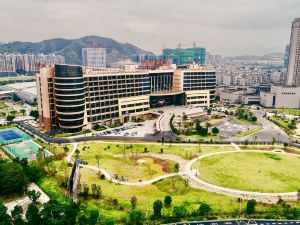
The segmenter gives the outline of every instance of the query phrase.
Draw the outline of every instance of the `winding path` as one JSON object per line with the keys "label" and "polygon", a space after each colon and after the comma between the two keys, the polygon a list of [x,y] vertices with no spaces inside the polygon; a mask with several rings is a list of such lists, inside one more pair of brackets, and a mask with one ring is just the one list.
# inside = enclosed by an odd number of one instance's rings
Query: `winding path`
{"label": "winding path", "polygon": [[[215,155],[232,153],[241,152],[251,152],[270,153],[270,151],[258,150],[242,150],[236,145],[233,143],[231,144],[235,150],[210,153],[197,157],[191,160],[186,160],[178,156],[169,154],[147,153],[140,153],[139,156],[149,156],[158,158],[168,160],[174,161],[180,164],[180,171],[177,173],[173,173],[165,175],[160,176],[146,181],[136,182],[128,182],[122,181],[115,179],[110,175],[108,171],[100,168],[100,172],[105,175],[107,179],[115,183],[130,186],[143,186],[152,184],[160,180],[176,176],[180,176],[188,180],[191,187],[229,196],[238,198],[247,199],[254,199],[260,202],[269,203],[276,203],[279,199],[292,200],[297,200],[298,196],[298,192],[272,193],[265,193],[255,192],[236,190],[228,188],[217,186],[206,182],[202,180],[197,177],[197,170],[192,169],[192,165],[199,160],[208,157]],[[77,148],[78,144],[73,142],[73,149],[70,153],[66,158],[67,163],[72,163],[72,156]],[[94,166],[86,165],[81,165],[81,167],[88,168],[98,172],[99,171],[98,167]],[[295,156],[299,157],[299,155],[294,154],[290,153],[280,152],[273,152],[279,154],[286,154]],[[117,154],[116,157],[120,157]]]}

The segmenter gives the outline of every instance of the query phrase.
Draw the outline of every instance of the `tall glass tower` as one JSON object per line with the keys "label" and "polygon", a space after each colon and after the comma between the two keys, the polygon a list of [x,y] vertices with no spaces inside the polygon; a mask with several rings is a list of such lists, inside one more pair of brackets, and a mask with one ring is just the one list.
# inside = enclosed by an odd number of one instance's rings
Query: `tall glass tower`
{"label": "tall glass tower", "polygon": [[293,21],[292,26],[290,41],[290,50],[288,67],[287,82],[286,84],[290,86],[300,86],[300,18],[297,18]]}

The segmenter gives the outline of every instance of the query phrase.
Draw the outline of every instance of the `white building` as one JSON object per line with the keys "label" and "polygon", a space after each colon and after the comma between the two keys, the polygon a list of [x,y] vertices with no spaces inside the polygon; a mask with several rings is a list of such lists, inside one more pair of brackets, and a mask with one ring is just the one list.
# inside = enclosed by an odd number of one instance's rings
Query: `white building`
{"label": "white building", "polygon": [[105,68],[106,66],[106,49],[104,48],[83,48],[82,51],[82,63],[84,67],[101,68]]}
{"label": "white building", "polygon": [[271,107],[280,108],[284,107],[285,108],[300,108],[300,87],[282,86],[271,86],[271,88],[270,92],[260,92],[261,104],[262,105],[266,107]]}

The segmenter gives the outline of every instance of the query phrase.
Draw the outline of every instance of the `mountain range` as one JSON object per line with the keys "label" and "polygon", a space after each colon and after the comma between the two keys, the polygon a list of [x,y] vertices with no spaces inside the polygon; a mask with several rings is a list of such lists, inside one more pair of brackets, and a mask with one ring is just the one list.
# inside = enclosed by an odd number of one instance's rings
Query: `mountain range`
{"label": "mountain range", "polygon": [[7,43],[0,43],[0,53],[21,53],[19,54],[33,53],[37,54],[39,53],[48,54],[52,53],[59,54],[65,57],[66,64],[81,64],[82,52],[82,48],[94,46],[106,48],[107,54],[107,63],[109,64],[118,61],[122,59],[127,58],[134,54],[154,54],[152,53],[141,49],[136,46],[129,43],[121,43],[112,39],[98,36],[86,36],[76,39],[70,39],[58,38],[45,40],[38,42],[22,42],[18,41]]}

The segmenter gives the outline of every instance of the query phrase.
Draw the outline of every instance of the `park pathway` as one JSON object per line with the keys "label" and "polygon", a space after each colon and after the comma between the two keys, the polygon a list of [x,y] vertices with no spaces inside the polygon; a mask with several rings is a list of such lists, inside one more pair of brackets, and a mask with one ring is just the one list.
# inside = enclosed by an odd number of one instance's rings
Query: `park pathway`
{"label": "park pathway", "polygon": [[[160,180],[176,176],[180,176],[184,178],[189,180],[189,184],[191,187],[208,191],[233,197],[245,199],[254,199],[260,202],[267,203],[269,204],[278,202],[279,199],[290,200],[298,200],[298,192],[274,193],[265,193],[245,191],[236,190],[222,187],[211,184],[206,182],[202,180],[197,177],[198,173],[199,173],[197,169],[193,168],[193,164],[199,160],[208,157],[215,155],[232,153],[245,152],[251,152],[270,153],[270,151],[258,150],[241,150],[236,144],[232,143],[231,145],[235,150],[209,153],[195,158],[191,160],[186,160],[178,156],[169,154],[149,153],[139,153],[138,156],[145,156],[154,157],[166,160],[170,160],[179,163],[180,169],[178,173],[173,173],[160,176],[146,181],[136,182],[131,182],[121,181],[114,178],[107,170],[100,168],[96,166],[86,165],[81,165],[81,167],[87,168],[97,172],[101,171],[100,172],[105,175],[106,179],[110,180],[112,182],[119,184],[130,186],[141,186],[150,185]],[[78,143],[73,143],[73,149],[67,157],[66,159],[70,164],[72,161],[72,156],[75,152],[77,148]],[[299,155],[283,152],[276,152],[276,154],[287,154],[299,157]],[[118,154],[114,157],[123,157],[123,154]],[[131,154],[126,155],[130,156]]]}

